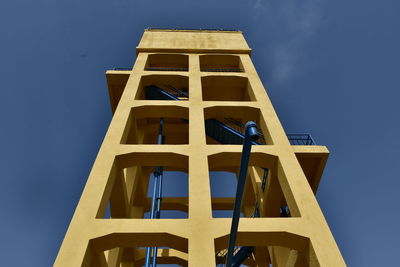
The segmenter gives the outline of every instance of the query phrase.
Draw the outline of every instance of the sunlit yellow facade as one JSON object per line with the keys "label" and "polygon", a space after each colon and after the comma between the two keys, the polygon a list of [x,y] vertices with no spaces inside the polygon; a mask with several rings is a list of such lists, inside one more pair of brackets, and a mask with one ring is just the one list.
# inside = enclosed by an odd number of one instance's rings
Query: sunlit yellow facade
{"label": "sunlit yellow facade", "polygon": [[[137,58],[132,70],[111,70],[106,72],[113,117],[55,262],[55,266],[131,267],[144,265],[145,247],[160,247],[156,261],[161,264],[175,264],[194,267],[215,266],[223,261],[223,251],[227,247],[231,218],[213,218],[212,210],[232,210],[234,198],[211,198],[209,172],[216,171],[238,172],[242,146],[237,144],[220,144],[206,133],[205,119],[234,118],[244,123],[253,120],[264,135],[265,145],[253,145],[242,210],[245,217],[240,219],[237,246],[254,246],[254,251],[242,264],[249,266],[324,266],[337,267],[346,266],[318,204],[315,195],[329,153],[326,147],[314,145],[291,145],[252,63],[251,51],[240,31],[174,30],[155,30],[146,30],[136,50]],[[187,219],[144,219],[144,213],[149,211],[151,201],[147,196],[149,178],[156,166],[163,166],[165,170],[186,172],[188,176],[188,197],[167,197],[162,200],[162,210],[177,210],[188,213]],[[162,86],[171,85],[186,92],[188,96],[179,96],[179,100],[150,100],[146,89],[155,84]],[[160,117],[165,119],[165,144],[157,144]],[[288,217],[281,217],[280,208],[288,206]],[[270,170],[263,190],[263,172],[266,168]],[[260,217],[251,217],[255,207],[258,202]],[[110,208],[109,218],[106,211],[108,204]]]}

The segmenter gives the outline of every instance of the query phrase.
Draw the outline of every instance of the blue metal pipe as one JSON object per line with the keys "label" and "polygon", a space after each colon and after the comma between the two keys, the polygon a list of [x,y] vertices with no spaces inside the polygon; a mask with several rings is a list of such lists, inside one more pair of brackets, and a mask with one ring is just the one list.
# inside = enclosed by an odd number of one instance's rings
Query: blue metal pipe
{"label": "blue metal pipe", "polygon": [[162,198],[162,191],[163,173],[163,169],[162,167],[158,167],[158,186],[156,202],[156,207],[155,218],[158,219],[160,218],[160,214]]}
{"label": "blue metal pipe", "polygon": [[[154,182],[152,199],[151,208],[150,218],[154,220],[155,214],[156,200],[158,188],[158,176],[154,175]],[[151,254],[154,253],[152,247],[147,247],[146,252],[145,266],[148,267],[150,267],[150,262]],[[154,260],[153,261],[154,263]]]}
{"label": "blue metal pipe", "polygon": [[[162,187],[163,173],[163,169],[161,166],[156,168],[158,169],[156,170],[158,177],[158,185],[156,202],[155,219],[159,219],[160,217],[161,206],[162,198]],[[157,247],[153,247],[153,255],[152,266],[155,267],[156,267],[157,261],[157,251],[158,251]]]}
{"label": "blue metal pipe", "polygon": [[150,267],[150,259],[152,251],[152,247],[148,247],[147,246],[146,251],[145,266],[148,267]]}
{"label": "blue metal pipe", "polygon": [[163,131],[164,119],[162,118],[160,118],[160,124],[158,138],[157,142],[158,144],[162,144],[163,142]]}
{"label": "blue metal pipe", "polygon": [[245,124],[245,135],[243,144],[241,162],[238,182],[235,201],[229,241],[228,248],[226,267],[231,267],[232,263],[234,248],[236,241],[237,231],[240,217],[240,213],[242,204],[243,194],[244,189],[246,180],[249,161],[252,143],[259,138],[259,134],[255,122],[250,121]]}
{"label": "blue metal pipe", "polygon": [[[150,218],[152,219],[156,218],[160,218],[160,214],[162,190],[162,176],[163,168],[162,166],[158,166],[153,174],[154,176],[154,180],[152,200]],[[155,267],[157,263],[156,264],[157,258],[157,247],[147,247],[146,250],[145,267],[150,267],[150,259],[152,256],[152,266]],[[163,131],[164,119],[160,117],[160,124],[158,138],[157,143],[162,144],[164,140]]]}

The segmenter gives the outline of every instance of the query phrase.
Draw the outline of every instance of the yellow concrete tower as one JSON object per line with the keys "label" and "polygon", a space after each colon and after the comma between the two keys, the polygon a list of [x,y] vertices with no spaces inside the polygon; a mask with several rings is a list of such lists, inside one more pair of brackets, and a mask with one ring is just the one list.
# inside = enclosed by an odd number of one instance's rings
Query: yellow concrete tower
{"label": "yellow concrete tower", "polygon": [[[326,266],[337,267],[346,266],[317,202],[315,195],[329,153],[326,147],[316,145],[309,135],[287,135],[283,129],[250,58],[251,51],[240,31],[222,30],[197,30],[147,29],[136,49],[137,57],[133,69],[106,71],[113,117],[55,262],[55,266],[98,266],[121,267],[165,265],[198,267],[223,265],[231,256],[233,266]],[[251,120],[257,125],[259,139],[253,139],[247,172],[243,175],[246,180],[242,201],[238,201],[241,214],[233,252],[228,254],[232,218],[215,218],[214,212],[234,209],[235,197],[213,197],[210,188],[210,173],[227,172],[240,175],[243,142],[245,138],[244,125]],[[163,196],[166,174],[187,178],[187,196]],[[186,216],[164,218],[162,212],[179,211]],[[185,187],[185,182],[176,182],[175,188]]]}

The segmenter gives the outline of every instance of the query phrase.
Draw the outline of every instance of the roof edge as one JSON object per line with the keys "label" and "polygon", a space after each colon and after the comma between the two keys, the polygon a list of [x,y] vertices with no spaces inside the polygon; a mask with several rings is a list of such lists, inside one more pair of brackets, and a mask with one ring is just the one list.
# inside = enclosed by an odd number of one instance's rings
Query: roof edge
{"label": "roof edge", "polygon": [[145,31],[162,31],[181,32],[217,32],[236,33],[243,33],[242,31],[234,29],[206,29],[198,28],[200,29],[188,28],[166,28],[148,27],[150,28],[146,28]]}
{"label": "roof edge", "polygon": [[137,55],[142,52],[147,53],[158,53],[162,52],[169,53],[193,53],[200,54],[205,53],[210,54],[248,54],[250,57],[252,53],[252,48],[244,49],[204,49],[182,48],[145,48],[137,46],[136,49],[136,55]]}

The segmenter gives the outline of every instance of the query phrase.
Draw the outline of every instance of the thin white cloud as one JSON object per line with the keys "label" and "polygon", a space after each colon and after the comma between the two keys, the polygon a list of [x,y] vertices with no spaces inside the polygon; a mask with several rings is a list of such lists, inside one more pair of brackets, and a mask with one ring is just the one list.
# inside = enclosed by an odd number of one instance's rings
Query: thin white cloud
{"label": "thin white cloud", "polygon": [[309,40],[319,29],[323,23],[323,4],[324,0],[282,0],[278,1],[268,0],[253,0],[253,17],[257,25],[262,25],[265,29],[267,35],[269,32],[279,31],[284,32],[285,36],[275,34],[280,37],[270,41],[269,49],[268,57],[272,62],[272,78],[280,82],[288,81],[301,70],[301,66],[298,66],[299,59],[304,55],[303,52]]}
{"label": "thin white cloud", "polygon": [[258,9],[262,7],[262,1],[264,0],[255,0],[254,3],[253,7],[254,9]]}

